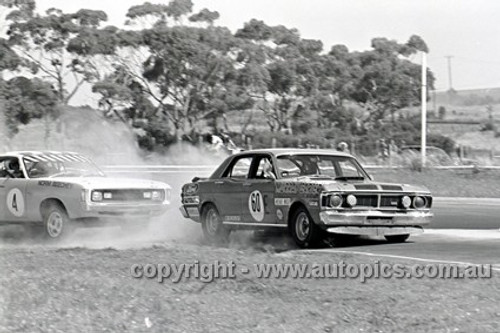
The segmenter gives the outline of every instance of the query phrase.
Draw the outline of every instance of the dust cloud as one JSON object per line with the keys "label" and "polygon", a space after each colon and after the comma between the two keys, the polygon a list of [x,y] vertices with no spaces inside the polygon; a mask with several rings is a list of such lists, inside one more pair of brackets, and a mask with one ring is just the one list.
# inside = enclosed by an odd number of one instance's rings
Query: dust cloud
{"label": "dust cloud", "polygon": [[[3,147],[3,151],[30,150],[58,150],[78,152],[90,157],[100,166],[126,165],[135,166],[153,165],[157,166],[174,165],[196,165],[215,166],[228,156],[209,151],[206,147],[197,147],[187,143],[174,144],[163,154],[148,154],[140,150],[137,144],[136,133],[128,125],[121,122],[112,122],[105,118],[97,111],[85,108],[69,108],[57,122],[41,120],[34,121],[27,125],[20,127],[19,132],[10,140],[9,145]],[[113,248],[145,247],[160,243],[183,242],[192,242],[199,243],[201,239],[201,228],[199,224],[183,218],[178,208],[180,204],[180,190],[183,184],[189,182],[194,176],[207,177],[214,170],[210,167],[198,172],[183,168],[172,170],[162,170],[149,173],[145,171],[125,173],[106,172],[110,177],[151,179],[169,184],[172,189],[170,209],[162,216],[154,218],[147,226],[143,221],[136,221],[143,226],[132,231],[117,227],[79,228],[71,235],[60,242],[49,244],[39,235],[44,231],[40,228],[24,228],[20,225],[0,226],[0,246],[26,246],[35,245],[64,247]],[[128,220],[137,219],[129,216]]]}

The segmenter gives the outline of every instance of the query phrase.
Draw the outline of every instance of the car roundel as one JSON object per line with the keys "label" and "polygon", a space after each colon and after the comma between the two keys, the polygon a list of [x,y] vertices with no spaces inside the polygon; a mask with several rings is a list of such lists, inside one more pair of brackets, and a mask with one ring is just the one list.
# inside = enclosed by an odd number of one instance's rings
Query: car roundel
{"label": "car roundel", "polygon": [[7,198],[7,202],[6,202],[8,210],[16,217],[20,217],[24,215],[25,208],[25,204],[24,199],[22,192],[18,189],[16,188],[12,188],[8,193]]}
{"label": "car roundel", "polygon": [[258,190],[252,191],[248,199],[248,207],[250,211],[251,215],[253,219],[259,222],[263,221],[264,217],[264,202],[262,193]]}

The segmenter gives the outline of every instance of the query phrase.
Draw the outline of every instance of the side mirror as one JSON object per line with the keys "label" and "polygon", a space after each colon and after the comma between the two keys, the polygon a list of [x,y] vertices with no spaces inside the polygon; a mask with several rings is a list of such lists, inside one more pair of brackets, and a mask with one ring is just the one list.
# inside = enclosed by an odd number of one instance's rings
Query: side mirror
{"label": "side mirror", "polygon": [[194,177],[191,181],[191,182],[195,183],[199,181],[200,179],[200,177]]}

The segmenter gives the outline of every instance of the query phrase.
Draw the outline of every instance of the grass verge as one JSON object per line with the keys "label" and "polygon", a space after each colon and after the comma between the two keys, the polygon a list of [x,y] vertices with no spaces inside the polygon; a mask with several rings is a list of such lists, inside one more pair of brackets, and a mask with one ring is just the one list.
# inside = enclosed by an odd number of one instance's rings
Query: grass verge
{"label": "grass verge", "polygon": [[[202,263],[234,261],[238,265],[250,266],[255,263],[337,263],[341,261],[354,264],[373,262],[377,259],[338,253],[312,253],[296,251],[279,253],[206,247],[187,244],[180,246],[169,245],[150,248],[118,251],[113,249],[95,250],[79,248],[65,249],[43,248],[21,249],[6,249],[1,252],[2,273],[1,278],[0,331],[11,332],[287,332],[301,331],[322,332],[429,332],[500,332],[500,281],[498,276],[485,280],[377,279],[369,280],[364,283],[356,279],[259,279],[252,275],[229,280],[217,280],[207,284],[193,278],[176,284],[169,282],[159,283],[155,280],[131,278],[130,270],[131,264],[146,264],[193,263],[196,259]],[[391,263],[415,264],[391,259]]]}

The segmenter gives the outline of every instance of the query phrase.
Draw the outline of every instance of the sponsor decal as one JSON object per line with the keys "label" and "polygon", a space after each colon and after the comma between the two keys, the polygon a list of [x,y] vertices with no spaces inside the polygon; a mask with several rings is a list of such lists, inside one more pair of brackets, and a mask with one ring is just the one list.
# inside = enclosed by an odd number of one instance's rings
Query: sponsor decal
{"label": "sponsor decal", "polygon": [[72,188],[72,184],[63,182],[55,181],[40,180],[38,183],[39,186],[44,186],[60,188],[64,188],[68,189]]}
{"label": "sponsor decal", "polygon": [[239,222],[241,221],[241,217],[239,216],[225,216],[224,219],[224,221],[231,222]]}
{"label": "sponsor decal", "polygon": [[318,205],[318,201],[314,200],[310,201],[309,200],[309,205],[313,207],[317,207]]}
{"label": "sponsor decal", "polygon": [[276,214],[278,219],[281,220],[283,219],[284,215],[282,210],[281,209],[277,209]]}
{"label": "sponsor decal", "polygon": [[24,198],[22,193],[19,189],[15,188],[12,188],[8,193],[7,198],[7,207],[12,214],[17,217],[20,217],[24,215],[25,209],[25,203]]}
{"label": "sponsor decal", "polygon": [[248,201],[248,207],[252,216],[255,221],[261,222],[264,218],[264,202],[262,194],[259,190],[254,190],[250,195]]}
{"label": "sponsor decal", "polygon": [[275,198],[274,202],[275,204],[275,206],[290,206],[291,204],[291,199],[289,198]]}
{"label": "sponsor decal", "polygon": [[281,194],[295,194],[299,191],[297,189],[297,184],[296,184],[292,182],[276,182],[276,193]]}

